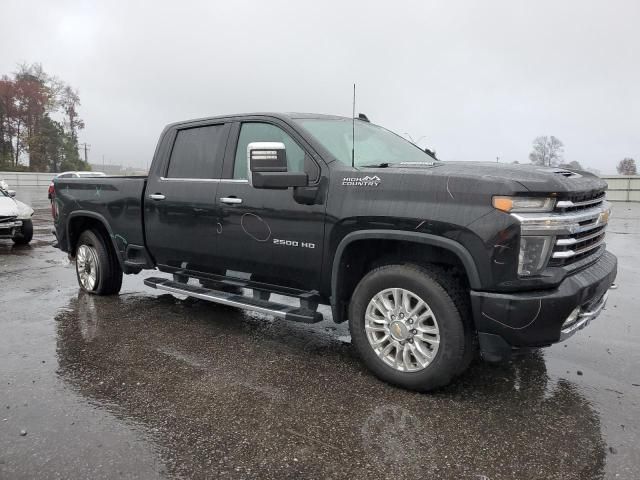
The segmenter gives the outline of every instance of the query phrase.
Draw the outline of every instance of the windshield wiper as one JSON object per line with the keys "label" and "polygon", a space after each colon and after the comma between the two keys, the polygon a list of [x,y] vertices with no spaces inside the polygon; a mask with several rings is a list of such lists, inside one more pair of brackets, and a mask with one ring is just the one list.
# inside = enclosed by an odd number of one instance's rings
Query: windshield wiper
{"label": "windshield wiper", "polygon": [[434,166],[438,164],[438,162],[437,160],[432,162],[427,161],[407,162],[400,162],[400,165],[415,165],[430,166]]}

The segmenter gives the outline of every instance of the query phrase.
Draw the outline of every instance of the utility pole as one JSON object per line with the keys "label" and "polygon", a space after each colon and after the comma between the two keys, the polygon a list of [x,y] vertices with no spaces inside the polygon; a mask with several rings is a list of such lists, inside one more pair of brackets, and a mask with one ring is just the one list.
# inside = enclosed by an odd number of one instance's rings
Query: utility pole
{"label": "utility pole", "polygon": [[84,159],[85,163],[88,163],[88,150],[90,150],[91,145],[90,145],[86,143],[87,142],[78,145],[83,146],[84,150]]}

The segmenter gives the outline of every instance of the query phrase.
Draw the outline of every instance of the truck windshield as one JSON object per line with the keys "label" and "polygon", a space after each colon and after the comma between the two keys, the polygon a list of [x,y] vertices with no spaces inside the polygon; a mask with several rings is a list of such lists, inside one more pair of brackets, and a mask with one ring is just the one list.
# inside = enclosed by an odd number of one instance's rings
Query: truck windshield
{"label": "truck windshield", "polygon": [[[396,134],[379,126],[359,120],[355,120],[355,129],[354,162],[355,167],[381,165],[399,163],[431,163],[437,161],[418,147]],[[341,162],[348,165],[352,164],[352,119],[333,119],[305,118],[297,120],[311,135]]]}

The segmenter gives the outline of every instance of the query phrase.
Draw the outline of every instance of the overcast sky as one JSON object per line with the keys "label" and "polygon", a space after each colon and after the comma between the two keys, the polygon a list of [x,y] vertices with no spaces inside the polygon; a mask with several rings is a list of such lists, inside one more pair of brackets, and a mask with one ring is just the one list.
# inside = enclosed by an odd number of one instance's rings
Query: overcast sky
{"label": "overcast sky", "polygon": [[640,161],[640,0],[472,1],[238,1],[130,1],[87,2],[1,0],[0,73],[11,73],[19,62],[40,62],[48,73],[58,76],[80,90],[81,114],[87,125],[79,140],[91,144],[90,160],[144,167],[153,154],[158,134],[166,123],[195,117],[254,111],[299,111],[351,115],[352,83],[358,83],[357,111],[366,113],[372,121],[433,146],[443,160],[527,161],[533,137],[554,134],[565,143],[565,159],[614,174],[616,162],[628,155]]}

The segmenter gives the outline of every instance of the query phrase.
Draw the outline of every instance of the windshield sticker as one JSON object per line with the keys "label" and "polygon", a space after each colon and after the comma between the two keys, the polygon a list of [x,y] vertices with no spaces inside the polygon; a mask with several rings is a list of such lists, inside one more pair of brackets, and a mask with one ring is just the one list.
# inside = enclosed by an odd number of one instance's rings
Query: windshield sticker
{"label": "windshield sticker", "polygon": [[381,179],[376,175],[372,176],[356,177],[344,177],[342,181],[342,186],[370,186],[377,187],[381,183]]}

